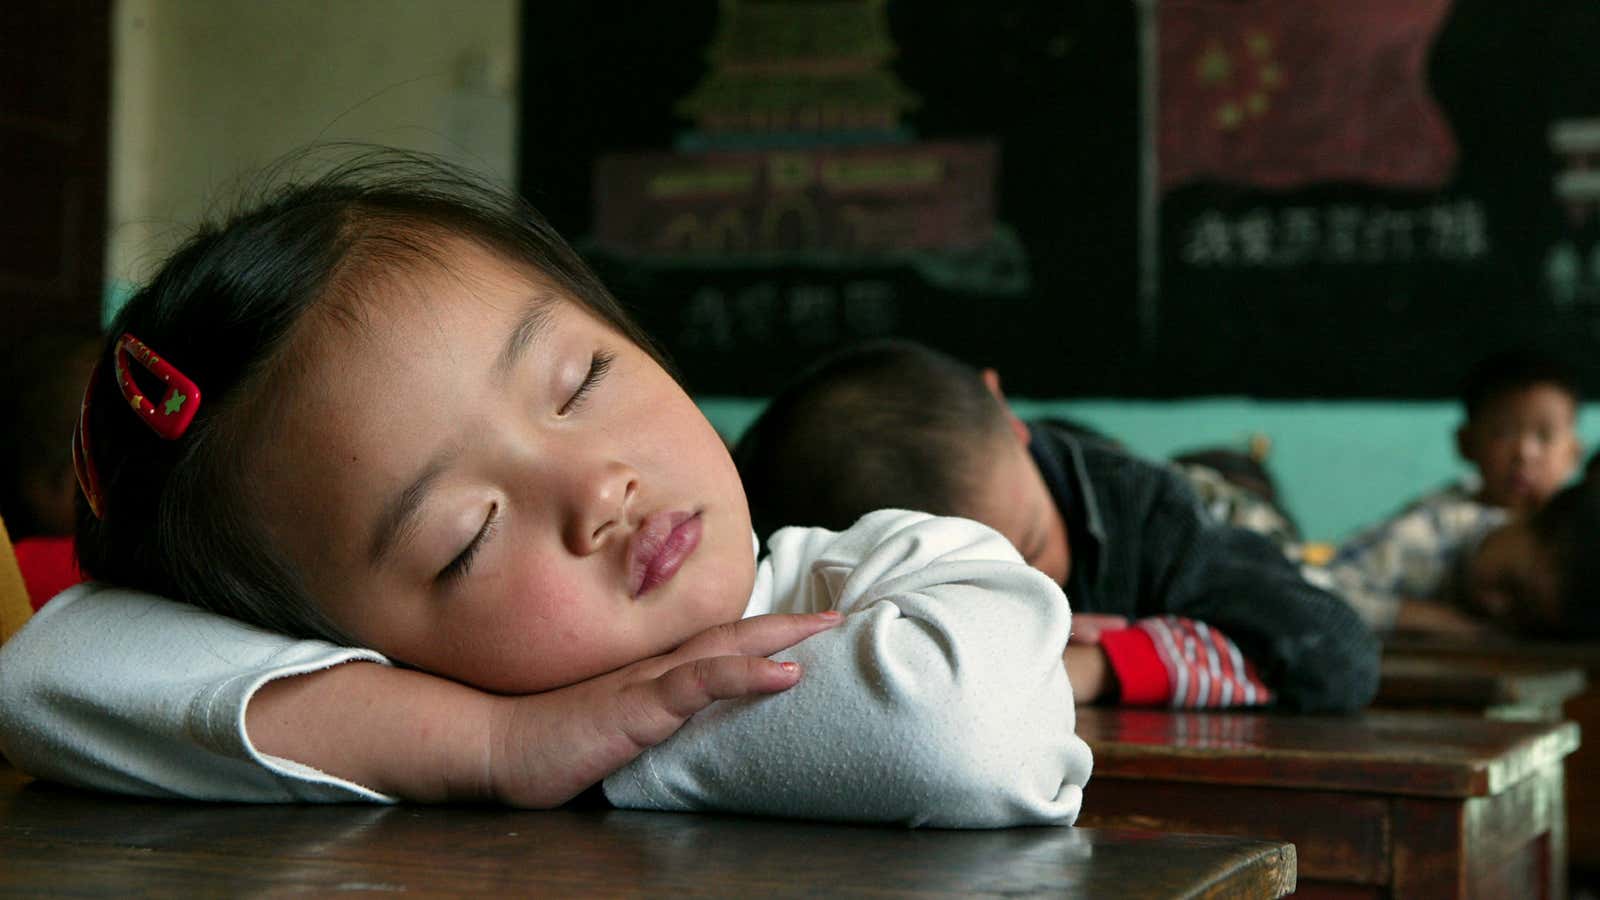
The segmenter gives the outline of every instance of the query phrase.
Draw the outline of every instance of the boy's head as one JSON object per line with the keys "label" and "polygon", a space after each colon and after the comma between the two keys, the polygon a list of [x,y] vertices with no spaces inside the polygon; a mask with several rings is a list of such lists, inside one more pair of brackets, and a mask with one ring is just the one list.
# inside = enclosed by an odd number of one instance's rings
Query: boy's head
{"label": "boy's head", "polygon": [[1064,582],[1069,562],[1064,525],[1052,497],[1028,451],[1028,430],[1005,405],[997,376],[910,341],[886,340],[861,344],[821,361],[780,392],[740,441],[735,452],[756,528],[764,536],[788,524],[844,529],[865,513],[881,508],[903,508],[976,519],[995,528],[1014,543],[1031,565]]}
{"label": "boy's head", "polygon": [[1477,613],[1522,633],[1589,638],[1600,634],[1600,551],[1600,484],[1586,480],[1561,490],[1537,511],[1488,533],[1465,564],[1465,600]]}
{"label": "boy's head", "polygon": [[1538,354],[1516,351],[1490,356],[1472,369],[1463,387],[1463,397],[1467,419],[1457,432],[1458,452],[1478,469],[1482,482],[1480,499],[1487,504],[1519,510],[1537,509],[1572,476],[1581,454],[1575,426],[1580,396],[1574,377],[1562,363]]}

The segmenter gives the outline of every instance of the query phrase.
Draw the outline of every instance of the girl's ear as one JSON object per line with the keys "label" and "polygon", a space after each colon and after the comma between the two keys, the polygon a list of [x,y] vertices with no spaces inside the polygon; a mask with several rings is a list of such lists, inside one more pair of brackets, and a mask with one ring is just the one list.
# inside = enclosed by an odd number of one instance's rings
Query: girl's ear
{"label": "girl's ear", "polygon": [[981,371],[981,377],[986,388],[1000,405],[1007,424],[1013,435],[1023,447],[1027,447],[1031,439],[1027,425],[1012,411],[1001,388],[1000,376],[994,368],[986,368]]}

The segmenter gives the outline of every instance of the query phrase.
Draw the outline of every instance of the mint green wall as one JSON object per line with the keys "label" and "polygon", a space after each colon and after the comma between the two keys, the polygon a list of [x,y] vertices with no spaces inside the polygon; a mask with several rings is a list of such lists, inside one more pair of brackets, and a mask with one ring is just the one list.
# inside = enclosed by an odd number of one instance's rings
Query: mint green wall
{"label": "mint green wall", "polygon": [[[1136,452],[1156,457],[1206,445],[1243,446],[1252,433],[1264,433],[1273,440],[1269,462],[1289,507],[1310,539],[1335,540],[1391,511],[1407,499],[1467,471],[1455,456],[1453,434],[1460,421],[1459,405],[1453,402],[1305,401],[1269,401],[1224,397],[1166,401],[1127,400],[1013,401],[1013,406],[1024,418],[1052,414],[1071,416],[1123,441]],[[721,433],[735,440],[760,410],[762,400],[705,396],[698,403]],[[1600,444],[1600,405],[1590,405],[1579,419],[1586,449]]]}

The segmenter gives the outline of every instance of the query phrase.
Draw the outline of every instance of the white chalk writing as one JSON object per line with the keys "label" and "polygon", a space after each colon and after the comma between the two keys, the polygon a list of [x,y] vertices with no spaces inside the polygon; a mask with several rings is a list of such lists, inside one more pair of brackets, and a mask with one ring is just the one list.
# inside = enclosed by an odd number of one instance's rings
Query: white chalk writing
{"label": "white chalk writing", "polygon": [[1309,264],[1360,265],[1430,261],[1467,262],[1486,258],[1491,246],[1485,210],[1476,199],[1455,199],[1415,208],[1339,203],[1322,206],[1259,207],[1232,213],[1209,208],[1199,213],[1182,228],[1178,257],[1187,265],[1206,268],[1290,268]]}
{"label": "white chalk writing", "polygon": [[704,286],[693,292],[681,318],[680,346],[697,350],[726,352],[766,343],[791,343],[808,347],[826,347],[845,339],[878,336],[892,333],[898,323],[895,289],[889,281],[862,279],[838,283],[816,282],[782,283],[767,279],[734,288]]}

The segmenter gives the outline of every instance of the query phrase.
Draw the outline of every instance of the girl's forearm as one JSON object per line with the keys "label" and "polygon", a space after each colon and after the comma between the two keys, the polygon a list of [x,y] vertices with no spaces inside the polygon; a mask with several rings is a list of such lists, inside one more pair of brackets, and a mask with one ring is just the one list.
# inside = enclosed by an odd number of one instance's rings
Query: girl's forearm
{"label": "girl's forearm", "polygon": [[260,752],[304,764],[376,791],[414,801],[429,802],[489,800],[493,794],[489,764],[495,717],[509,700],[424,673],[363,662],[353,662],[306,674],[276,679],[260,687],[246,707],[246,725],[251,742]]}
{"label": "girl's forearm", "polygon": [[769,615],[713,627],[672,652],[563,688],[526,696],[499,696],[424,673],[369,663],[350,663],[266,683],[249,699],[245,726],[255,750],[312,767],[382,793],[420,802],[493,801],[528,808],[558,807],[676,732],[688,718],[717,700],[779,692],[793,686],[802,674],[797,664],[777,662],[766,657],[839,622],[836,612],[808,615]]}

